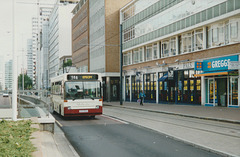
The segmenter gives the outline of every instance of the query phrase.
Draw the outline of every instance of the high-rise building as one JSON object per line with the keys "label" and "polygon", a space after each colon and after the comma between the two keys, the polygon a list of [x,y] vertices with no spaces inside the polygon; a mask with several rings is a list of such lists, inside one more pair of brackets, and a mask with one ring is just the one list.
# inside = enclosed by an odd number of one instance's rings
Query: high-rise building
{"label": "high-rise building", "polygon": [[12,60],[10,60],[6,62],[5,65],[5,89],[10,90],[12,89],[12,80],[13,76],[12,78],[13,74],[12,76],[12,69],[13,71],[12,66]]}
{"label": "high-rise building", "polygon": [[5,86],[4,83],[4,69],[5,71],[4,66],[4,57],[2,56],[0,56],[0,90],[3,90]]}
{"label": "high-rise building", "polygon": [[139,92],[142,90],[146,93],[145,102],[162,103],[189,104],[212,106],[218,106],[239,107],[240,103],[239,99],[240,95],[240,72],[238,67],[240,50],[240,0],[221,0],[213,1],[191,0],[153,0],[149,1],[141,0],[136,0],[123,7],[120,14],[120,20],[123,30],[123,69],[124,81],[123,85],[124,93],[123,97],[125,101],[129,101],[136,102],[139,97]]}
{"label": "high-rise building", "polygon": [[119,96],[120,64],[119,60],[120,58],[119,49],[120,51],[119,42],[120,36],[119,29],[119,12],[120,8],[127,4],[131,0],[112,1],[114,0],[81,0],[78,4],[73,11],[74,16],[72,20],[72,32],[73,49],[72,54],[73,64],[78,67],[80,72],[88,71],[89,72],[97,72],[101,73],[104,84],[104,100],[109,101],[119,101]]}
{"label": "high-rise building", "polygon": [[49,85],[48,79],[49,81],[48,72],[48,50],[49,46],[48,42],[49,40],[48,36],[49,32],[49,24],[48,20],[44,20],[42,26],[41,34],[41,38],[40,55],[39,62],[40,72],[39,76],[41,79],[39,83],[40,83],[40,88],[45,89],[47,89]]}
{"label": "high-rise building", "polygon": [[53,8],[51,7],[40,7],[39,10],[39,14],[38,19],[39,23],[38,28],[38,35],[39,35],[37,39],[37,63],[36,61],[37,67],[36,65],[37,73],[37,81],[36,86],[39,90],[40,89],[46,88],[47,82],[46,83],[47,76],[46,71],[47,73],[48,65],[49,64],[46,64],[48,60],[47,61],[48,55],[48,23],[49,17],[51,13]]}
{"label": "high-rise building", "polygon": [[42,55],[41,50],[42,42],[41,44],[42,34],[42,28],[43,22],[47,21],[52,10],[52,8],[50,7],[40,7],[39,10],[38,17],[33,17],[32,20],[32,62],[33,68],[32,73],[33,87],[37,88],[41,88],[42,77],[41,76],[41,58],[43,54]]}
{"label": "high-rise building", "polygon": [[[36,54],[37,56],[38,38],[38,29],[39,31],[38,26],[39,28],[38,23],[38,18],[34,17],[32,19],[32,51],[31,49],[32,53],[30,57],[32,57],[32,75],[33,87],[36,87],[36,79],[37,63],[37,59]],[[31,73],[30,71],[29,73]]]}
{"label": "high-rise building", "polygon": [[78,4],[75,7],[72,12],[74,16],[73,15],[72,22],[72,63],[78,68],[79,72],[89,72],[89,1],[87,0],[80,0]]}
{"label": "high-rise building", "polygon": [[49,79],[50,79],[58,75],[59,75],[60,63],[60,58],[64,56],[70,56],[72,53],[71,29],[71,20],[72,16],[71,12],[72,10],[75,6],[77,2],[76,0],[73,1],[69,0],[60,1],[58,0],[55,5],[51,14],[49,18]]}
{"label": "high-rise building", "polygon": [[27,74],[33,81],[33,71],[34,71],[36,67],[33,66],[33,58],[32,43],[32,39],[28,39],[27,42]]}

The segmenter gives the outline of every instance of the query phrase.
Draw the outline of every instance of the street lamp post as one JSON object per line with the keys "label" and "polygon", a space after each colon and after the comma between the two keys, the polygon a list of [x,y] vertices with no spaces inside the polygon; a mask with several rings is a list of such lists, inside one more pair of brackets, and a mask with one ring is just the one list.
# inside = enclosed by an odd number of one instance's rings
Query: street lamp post
{"label": "street lamp post", "polygon": [[122,78],[122,69],[123,63],[122,48],[122,24],[120,24],[120,105],[122,105],[123,104],[122,99],[122,85],[123,87]]}
{"label": "street lamp post", "polygon": [[12,10],[13,8],[12,13],[13,13],[12,22],[12,37],[13,53],[12,51],[13,57],[13,64],[12,62],[13,69],[12,74],[13,72],[12,88],[12,119],[13,121],[17,121],[17,57],[16,59],[17,55],[15,53],[15,32],[16,34],[15,29],[15,0],[13,0],[12,3]]}

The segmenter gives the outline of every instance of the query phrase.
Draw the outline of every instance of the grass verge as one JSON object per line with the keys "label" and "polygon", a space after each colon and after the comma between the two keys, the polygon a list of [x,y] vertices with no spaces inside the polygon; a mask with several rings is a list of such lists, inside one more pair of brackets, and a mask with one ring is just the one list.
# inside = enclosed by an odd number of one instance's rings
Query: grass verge
{"label": "grass verge", "polygon": [[35,151],[36,149],[30,140],[31,136],[32,133],[38,129],[32,128],[31,127],[32,122],[31,120],[27,120],[15,121],[17,122],[11,121],[1,120],[0,123],[0,156],[8,157],[17,156],[31,156],[31,153]]}

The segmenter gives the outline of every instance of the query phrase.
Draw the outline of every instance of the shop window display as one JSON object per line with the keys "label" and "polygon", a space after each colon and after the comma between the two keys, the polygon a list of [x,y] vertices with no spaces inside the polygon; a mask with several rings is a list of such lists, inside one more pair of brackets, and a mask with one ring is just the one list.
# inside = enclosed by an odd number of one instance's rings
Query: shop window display
{"label": "shop window display", "polygon": [[238,78],[230,78],[230,92],[229,97],[230,103],[229,101],[230,105],[238,105]]}
{"label": "shop window display", "polygon": [[126,101],[130,101],[130,78],[131,77],[127,76],[125,81],[126,81],[125,86],[125,90],[126,96],[125,94],[126,100]]}
{"label": "shop window display", "polygon": [[[168,100],[168,91],[167,80],[163,81],[158,81],[159,85],[159,102],[167,102]],[[166,73],[159,73],[158,79],[162,78]]]}

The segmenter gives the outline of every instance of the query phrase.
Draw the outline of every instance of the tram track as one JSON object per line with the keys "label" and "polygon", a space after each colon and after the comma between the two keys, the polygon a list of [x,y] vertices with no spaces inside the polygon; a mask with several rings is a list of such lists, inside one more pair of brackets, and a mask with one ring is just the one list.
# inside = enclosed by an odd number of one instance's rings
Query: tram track
{"label": "tram track", "polygon": [[[188,118],[176,115],[168,115],[159,113],[155,113],[146,111],[139,111],[131,109],[121,108],[121,112],[118,108],[118,110],[111,109],[111,113],[114,113],[123,116],[123,115],[133,117],[137,119],[152,121],[159,123],[163,123],[168,125],[172,125],[186,128],[191,129],[197,130],[210,133],[227,136],[230,137],[239,138],[240,140],[240,125],[235,124],[231,124],[223,122],[215,122],[211,120],[209,122],[208,120],[200,119]],[[109,109],[109,107],[108,107],[104,109]],[[148,113],[148,116],[146,116],[146,113]],[[154,116],[159,118],[153,118]],[[199,125],[197,127],[196,123],[197,124]],[[131,112],[128,111],[132,110],[131,111]],[[161,115],[161,117],[158,116]],[[122,117],[117,117],[120,118]],[[215,131],[218,130],[220,131]]]}

